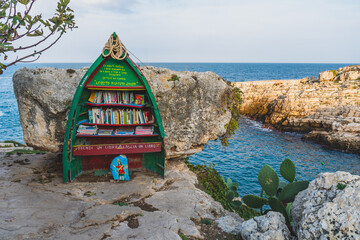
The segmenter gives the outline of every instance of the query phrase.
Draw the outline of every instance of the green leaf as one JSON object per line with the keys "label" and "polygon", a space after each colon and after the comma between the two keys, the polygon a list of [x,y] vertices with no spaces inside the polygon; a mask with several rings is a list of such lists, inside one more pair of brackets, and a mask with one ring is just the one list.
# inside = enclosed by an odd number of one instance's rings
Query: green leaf
{"label": "green leaf", "polygon": [[296,172],[296,168],[294,163],[289,159],[285,159],[282,163],[280,167],[280,173],[283,178],[290,182],[293,182],[295,178]]}
{"label": "green leaf", "polygon": [[234,192],[230,191],[226,194],[226,196],[227,202],[231,202],[233,200],[235,196]]}
{"label": "green leaf", "polygon": [[231,190],[233,191],[237,191],[238,187],[239,187],[239,183],[235,182],[233,182],[230,187]]}
{"label": "green leaf", "polygon": [[269,196],[273,196],[276,194],[279,183],[279,178],[273,168],[272,168],[267,164],[265,164],[261,169],[259,172],[258,177],[258,179],[259,183],[264,190],[267,195]]}
{"label": "green leaf", "polygon": [[17,1],[24,5],[26,5],[31,1],[29,0],[19,0]]}
{"label": "green leaf", "polygon": [[234,201],[233,201],[230,203],[231,207],[235,208],[239,208],[242,204],[242,202],[237,200],[236,200]]}
{"label": "green leaf", "polygon": [[232,182],[231,178],[227,178],[227,183],[226,183],[229,188],[230,188],[230,187],[232,183]]}
{"label": "green leaf", "polygon": [[286,207],[286,211],[288,216],[289,216],[289,217],[291,221],[291,209],[292,203],[288,203]]}
{"label": "green leaf", "polygon": [[278,212],[280,212],[284,217],[288,226],[290,226],[290,220],[285,208],[283,204],[277,199],[273,197],[269,198],[269,204],[272,210]]}
{"label": "green leaf", "polygon": [[279,196],[279,200],[285,202],[293,202],[295,197],[299,192],[304,190],[308,187],[309,183],[308,181],[299,181],[291,183],[284,187]]}
{"label": "green leaf", "polygon": [[251,195],[244,195],[242,199],[244,203],[248,206],[252,208],[260,208],[264,205],[268,204],[268,200],[264,198],[262,198],[258,196],[250,194]]}

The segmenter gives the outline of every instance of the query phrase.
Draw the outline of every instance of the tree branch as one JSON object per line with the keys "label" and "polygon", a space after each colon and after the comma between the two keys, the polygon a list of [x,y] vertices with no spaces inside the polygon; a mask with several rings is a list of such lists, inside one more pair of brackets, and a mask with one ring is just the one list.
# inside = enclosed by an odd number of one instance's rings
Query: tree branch
{"label": "tree branch", "polygon": [[19,59],[17,59],[13,62],[7,65],[5,65],[5,69],[6,68],[15,64],[19,62],[21,62],[25,59],[30,57],[34,57],[35,55],[39,55],[43,52],[52,47],[61,37],[63,33],[60,33],[60,34],[55,41],[45,48],[35,53],[30,54]]}

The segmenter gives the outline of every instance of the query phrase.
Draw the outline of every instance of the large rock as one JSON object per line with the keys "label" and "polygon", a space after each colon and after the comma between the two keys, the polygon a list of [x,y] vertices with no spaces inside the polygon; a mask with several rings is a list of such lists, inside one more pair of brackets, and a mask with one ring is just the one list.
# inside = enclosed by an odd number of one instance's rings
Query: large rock
{"label": "large rock", "polygon": [[90,175],[81,181],[81,176],[70,184],[64,184],[62,178],[61,161],[58,154],[49,153],[41,155],[32,154],[24,155],[0,156],[0,223],[0,240],[45,239],[74,239],[78,240],[99,239],[151,239],[158,240],[181,239],[179,233],[185,234],[187,238],[205,239],[206,233],[201,228],[201,219],[205,218],[214,219],[234,214],[228,212],[210,196],[197,188],[198,183],[196,175],[190,170],[183,161],[169,161],[166,167],[165,178],[155,177],[151,174],[133,174],[131,181],[115,182],[104,181],[88,182]]}
{"label": "large rock", "polygon": [[[337,149],[360,154],[360,81],[353,79],[360,75],[360,66],[351,66],[332,71],[328,71],[328,78],[322,73],[320,76],[321,82],[317,81],[299,80],[278,80],[264,81],[242,82],[234,83],[234,85],[240,88],[243,92],[243,102],[240,109],[243,114],[284,131],[293,131],[307,134],[304,138],[322,143]],[[329,79],[330,75],[334,77],[332,81],[326,81],[323,79]],[[333,76],[336,71],[337,76]]]}
{"label": "large rock", "polygon": [[286,240],[291,239],[290,232],[286,225],[284,216],[278,212],[269,211],[266,215],[255,217],[242,223],[241,235],[244,240],[270,240],[274,239],[281,240]]}
{"label": "large rock", "polygon": [[[295,230],[299,239],[360,239],[360,176],[352,175],[349,173],[340,171],[335,173],[323,173],[318,175],[316,179],[311,182],[308,188],[297,195],[293,203],[291,212]],[[340,186],[345,187],[343,190]]]}
{"label": "large rock", "polygon": [[[231,114],[224,105],[227,94],[231,94],[231,89],[217,74],[210,72],[199,73],[195,72],[177,72],[162,68],[144,67],[142,70],[147,78],[158,104],[162,118],[166,136],[167,158],[181,157],[201,151],[207,142],[225,134],[225,126],[231,118]],[[21,124],[23,128],[25,142],[34,148],[58,153],[62,149],[66,119],[73,96],[80,79],[85,73],[85,69],[79,70],[46,68],[34,69],[24,68],[15,72],[13,78],[14,90],[18,103]],[[168,81],[174,73],[180,78],[176,81]]]}
{"label": "large rock", "polygon": [[15,95],[17,99],[21,124],[23,129],[24,140],[28,145],[38,149],[52,152],[56,152],[60,151],[60,146],[63,141],[68,110],[77,86],[85,71],[81,70],[76,71],[71,70],[48,68],[34,69],[24,68],[15,72],[13,78]]}
{"label": "large rock", "polygon": [[329,81],[333,79],[336,75],[336,71],[324,71],[320,73],[319,74],[319,80],[322,81]]}

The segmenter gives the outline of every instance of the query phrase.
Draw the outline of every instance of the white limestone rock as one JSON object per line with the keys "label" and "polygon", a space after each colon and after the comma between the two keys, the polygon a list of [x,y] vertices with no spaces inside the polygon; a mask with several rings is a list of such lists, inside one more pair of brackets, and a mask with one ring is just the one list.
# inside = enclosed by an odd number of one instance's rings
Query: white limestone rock
{"label": "white limestone rock", "polygon": [[[316,179],[311,182],[308,188],[297,195],[293,204],[291,212],[295,230],[299,239],[360,239],[360,176],[350,174],[350,173],[338,171],[334,173],[323,173],[318,175]],[[339,183],[347,186],[342,190],[337,187]]]}
{"label": "white limestone rock", "polygon": [[265,215],[254,218],[247,221],[243,222],[241,230],[241,235],[244,240],[271,240],[275,239],[280,240],[284,240],[291,239],[290,232],[285,223],[285,219],[281,213],[270,211]]}
{"label": "white limestone rock", "polygon": [[[185,157],[203,150],[205,144],[209,141],[217,138],[226,132],[225,125],[231,120],[231,112],[226,108],[225,97],[232,93],[231,88],[224,80],[214,73],[210,72],[205,72],[173,71],[165,68],[143,67],[142,70],[147,79],[157,101],[161,115],[166,136],[167,158]],[[86,69],[77,70],[69,69],[42,68],[34,69],[24,68],[15,72],[13,76],[14,90],[18,104],[20,119],[26,144],[36,149],[53,152],[61,152],[63,143],[65,128],[68,113],[73,96],[80,80],[85,73]],[[174,73],[179,77],[179,81],[168,81]]]}
{"label": "white limestone rock", "polygon": [[333,71],[322,71],[324,72],[320,72],[319,75],[319,79],[321,82],[324,81],[329,81],[333,79],[336,75]]}
{"label": "white limestone rock", "polygon": [[228,233],[232,234],[237,235],[241,233],[242,224],[244,221],[238,214],[229,212],[227,215],[221,217],[215,220],[216,223],[221,230]]}

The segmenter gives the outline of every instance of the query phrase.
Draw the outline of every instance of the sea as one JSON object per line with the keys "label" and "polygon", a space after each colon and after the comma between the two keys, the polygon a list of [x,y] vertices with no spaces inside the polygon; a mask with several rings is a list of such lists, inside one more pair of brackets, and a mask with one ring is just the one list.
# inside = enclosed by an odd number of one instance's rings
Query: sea
{"label": "sea", "polygon": [[[262,123],[243,117],[239,121],[239,127],[234,136],[230,139],[228,147],[222,147],[219,141],[210,141],[202,152],[191,156],[189,162],[196,164],[215,164],[214,168],[223,176],[241,184],[238,190],[240,196],[248,194],[259,194],[260,188],[257,179],[258,172],[264,164],[268,164],[279,173],[280,164],[285,158],[289,158],[295,163],[297,172],[297,180],[312,180],[320,173],[325,172],[344,171],[360,175],[360,156],[330,149],[324,146],[308,141],[302,141],[301,134],[282,132],[263,127]],[[300,79],[306,77],[318,76],[319,72],[327,70],[337,69],[345,66],[354,65],[354,63],[332,64],[294,63],[144,63],[148,65],[167,68],[179,71],[194,71],[198,72],[213,71],[226,80],[234,82],[239,81],[251,81],[281,79]],[[13,89],[12,76],[16,70],[25,67],[31,68],[46,67],[78,69],[92,64],[90,63],[31,63],[27,64],[18,64],[6,70],[0,77],[0,141],[7,140],[13,140],[24,142],[17,104]]]}

